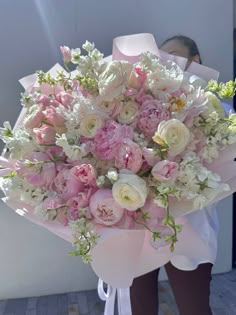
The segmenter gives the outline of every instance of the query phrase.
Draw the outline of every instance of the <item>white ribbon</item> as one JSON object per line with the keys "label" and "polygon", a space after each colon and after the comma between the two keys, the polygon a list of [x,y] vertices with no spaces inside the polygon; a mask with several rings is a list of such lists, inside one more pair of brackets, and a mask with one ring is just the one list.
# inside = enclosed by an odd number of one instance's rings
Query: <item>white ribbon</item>
{"label": "white ribbon", "polygon": [[104,282],[100,279],[99,278],[98,284],[98,288],[97,288],[100,299],[106,302],[105,305],[104,315],[114,315],[114,314],[116,295],[117,293],[118,307],[118,314],[121,315],[132,315],[131,308],[130,297],[130,293],[129,288],[125,289],[121,289],[113,288],[109,285],[107,286],[107,290],[105,293],[104,286]]}

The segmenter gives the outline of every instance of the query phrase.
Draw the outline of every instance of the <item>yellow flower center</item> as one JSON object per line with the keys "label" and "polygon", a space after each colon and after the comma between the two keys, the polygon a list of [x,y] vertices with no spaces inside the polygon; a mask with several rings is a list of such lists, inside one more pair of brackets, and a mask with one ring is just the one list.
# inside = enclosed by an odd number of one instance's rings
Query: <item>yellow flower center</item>
{"label": "yellow flower center", "polygon": [[185,102],[180,98],[174,97],[170,100],[171,106],[172,104],[171,109],[172,111],[177,112],[182,111],[185,105]]}

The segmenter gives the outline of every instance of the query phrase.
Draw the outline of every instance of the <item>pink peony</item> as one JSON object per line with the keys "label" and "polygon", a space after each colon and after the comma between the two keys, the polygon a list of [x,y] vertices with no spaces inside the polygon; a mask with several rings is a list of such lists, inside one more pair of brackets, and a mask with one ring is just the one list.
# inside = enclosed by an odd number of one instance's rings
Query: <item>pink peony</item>
{"label": "pink peony", "polygon": [[96,181],[97,177],[96,170],[91,164],[81,164],[83,165],[75,166],[70,170],[70,172],[71,176],[75,178],[85,185],[88,186],[96,186]]}
{"label": "pink peony", "polygon": [[154,99],[151,95],[146,93],[142,88],[137,95],[136,97],[136,101],[141,104],[143,104],[145,101],[150,100],[154,100]]}
{"label": "pink peony", "polygon": [[38,186],[43,186],[48,188],[51,184],[56,175],[56,170],[55,163],[50,161],[50,157],[45,153],[41,152],[33,152],[28,158],[29,161],[32,161],[32,166],[25,165],[27,164],[23,162],[18,162],[17,165],[17,172],[20,176],[25,177],[28,182],[33,185]]}
{"label": "pink peony", "polygon": [[97,223],[102,224],[108,226],[114,225],[120,221],[124,213],[124,209],[117,204],[113,198],[111,189],[101,189],[96,192],[96,193],[92,195],[89,205],[89,209],[92,215]]}
{"label": "pink peony", "polygon": [[38,128],[34,128],[33,131],[36,140],[38,144],[44,145],[48,145],[55,144],[55,140],[56,132],[54,128],[54,127],[43,124],[42,126]]}
{"label": "pink peony", "polygon": [[67,201],[68,211],[68,216],[70,220],[77,220],[79,217],[79,213],[80,209],[82,209],[86,207],[88,207],[90,198],[93,193],[95,192],[94,189],[90,188],[79,193],[76,196],[72,198]]}
{"label": "pink peony", "polygon": [[63,106],[68,107],[71,105],[74,100],[74,97],[70,94],[66,92],[63,91],[59,93],[56,96],[56,100],[63,105]]}
{"label": "pink peony", "polygon": [[97,132],[94,141],[94,152],[100,159],[105,160],[112,160],[116,155],[120,146],[121,142],[126,138],[132,139],[133,137],[133,130],[130,126],[122,125],[119,124],[113,121],[107,121],[104,127],[100,128]]}
{"label": "pink peony", "polygon": [[140,169],[142,165],[142,151],[138,145],[131,140],[129,139],[124,139],[121,143],[118,151],[115,157],[115,166],[120,169],[128,169],[135,173],[137,173]]}
{"label": "pink peony", "polygon": [[176,178],[178,173],[178,164],[174,162],[166,160],[164,160],[159,162],[153,167],[152,172],[153,177],[160,181],[173,180],[173,182]]}
{"label": "pink peony", "polygon": [[56,107],[49,106],[51,107],[48,107],[43,111],[44,117],[47,123],[48,123],[54,126],[55,127],[63,127],[65,122],[63,115],[58,113],[55,108]]}
{"label": "pink peony", "polygon": [[61,168],[59,173],[57,175],[53,181],[53,185],[52,187],[54,191],[61,195],[63,199],[67,201],[69,199],[74,197],[79,193],[84,191],[84,186],[82,182],[81,182],[76,178],[72,176],[71,175],[70,169],[66,168]]}
{"label": "pink peony", "polygon": [[72,55],[71,54],[70,48],[66,46],[60,46],[60,49],[63,56],[64,63],[68,63],[71,62]]}
{"label": "pink peony", "polygon": [[141,110],[138,117],[138,126],[141,131],[145,136],[149,137],[154,135],[160,122],[164,120],[168,120],[170,116],[170,113],[164,108],[158,105],[158,102],[154,100],[146,100],[142,106]]}

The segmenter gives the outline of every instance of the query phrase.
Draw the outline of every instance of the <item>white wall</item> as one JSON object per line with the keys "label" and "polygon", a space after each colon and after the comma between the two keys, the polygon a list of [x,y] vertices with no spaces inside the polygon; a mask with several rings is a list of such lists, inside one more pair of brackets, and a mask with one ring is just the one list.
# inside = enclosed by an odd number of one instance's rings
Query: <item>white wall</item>
{"label": "white wall", "polygon": [[[21,88],[16,80],[41,68],[45,70],[60,60],[59,45],[67,45],[73,47],[80,45],[87,39],[95,41],[98,48],[103,50],[106,54],[110,54],[111,50],[112,38],[116,36],[142,32],[150,32],[154,34],[159,44],[168,36],[178,33],[186,34],[196,39],[199,45],[204,63],[218,69],[221,73],[221,79],[226,80],[232,78],[232,31],[233,27],[232,6],[232,0],[200,0],[196,1],[182,0],[142,0],[104,0],[100,1],[94,0],[0,0],[0,41],[1,45],[0,72],[0,106],[1,110],[0,125],[5,120],[15,121],[20,111],[19,99]],[[23,220],[1,203],[0,220],[0,298],[41,295],[45,294],[88,289],[96,286],[96,277],[88,266],[84,266],[80,260],[68,257],[67,252],[71,249],[70,245],[41,228]],[[225,210],[221,212],[222,229],[220,239],[219,257],[214,271],[221,272],[229,270],[231,265],[231,219],[232,213],[231,198],[223,202]]]}

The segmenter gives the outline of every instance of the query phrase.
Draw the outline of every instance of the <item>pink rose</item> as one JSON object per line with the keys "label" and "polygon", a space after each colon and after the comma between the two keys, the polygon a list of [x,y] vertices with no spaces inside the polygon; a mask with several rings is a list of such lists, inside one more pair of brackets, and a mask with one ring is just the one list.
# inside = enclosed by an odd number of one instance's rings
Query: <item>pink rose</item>
{"label": "pink rose", "polygon": [[55,140],[56,132],[54,127],[43,124],[42,126],[38,128],[34,128],[33,131],[36,140],[38,144],[44,145],[48,145],[55,144]]}
{"label": "pink rose", "polygon": [[131,88],[137,89],[137,90],[143,87],[144,84],[147,76],[146,73],[141,70],[142,69],[137,67],[133,69],[130,75],[128,82],[128,86]]}
{"label": "pink rose", "polygon": [[160,106],[156,100],[146,100],[143,104],[141,108],[141,110],[138,117],[138,126],[139,128],[145,136],[149,137],[154,135],[160,122],[164,120],[168,120],[170,116],[170,113],[164,108]]}
{"label": "pink rose", "polygon": [[40,85],[40,90],[42,95],[43,94],[47,96],[55,94],[54,93],[54,87],[47,83],[43,83]]}
{"label": "pink rose", "polygon": [[95,152],[94,152],[100,159],[105,160],[112,160],[116,155],[118,151],[119,146],[123,139],[127,138],[132,139],[133,137],[133,131],[132,127],[124,125],[119,124],[114,121],[107,121],[104,127],[100,128],[97,132],[94,141],[94,148]]}
{"label": "pink rose", "polygon": [[63,57],[64,63],[68,63],[71,62],[71,57],[72,59],[70,48],[66,46],[61,46],[60,49]]}
{"label": "pink rose", "polygon": [[117,204],[113,198],[111,189],[101,189],[96,192],[96,193],[92,195],[89,205],[89,209],[91,213],[94,218],[95,222],[108,226],[114,225],[120,221],[124,213],[124,209]]}
{"label": "pink rose", "polygon": [[25,177],[28,182],[33,185],[38,186],[43,186],[48,188],[51,184],[56,175],[56,169],[54,161],[50,161],[50,157],[45,153],[41,152],[34,152],[28,157],[26,158],[30,161],[32,161],[32,166],[25,165],[27,164],[19,161],[17,164],[17,172],[20,176]]}
{"label": "pink rose", "polygon": [[24,124],[25,128],[33,129],[34,128],[38,127],[42,122],[44,117],[42,112],[43,108],[43,106],[41,105],[33,105],[29,110],[24,120]]}
{"label": "pink rose", "polygon": [[46,122],[54,126],[55,127],[63,127],[65,122],[63,115],[59,114],[56,110],[55,107],[49,106],[51,107],[47,107],[43,112]]}
{"label": "pink rose", "polygon": [[77,179],[85,185],[88,186],[96,186],[96,182],[97,176],[95,168],[90,164],[81,164],[83,165],[75,166],[70,170],[71,177],[72,176]]}
{"label": "pink rose", "polygon": [[74,97],[70,94],[66,92],[63,91],[59,93],[56,96],[56,100],[63,105],[63,106],[68,107],[71,105],[74,100]]}
{"label": "pink rose", "polygon": [[137,173],[140,169],[142,165],[143,160],[142,159],[142,151],[138,145],[131,140],[129,139],[124,139],[121,143],[118,151],[115,157],[115,166],[120,169],[128,169],[135,173]]}
{"label": "pink rose", "polygon": [[63,161],[66,159],[66,156],[62,148],[57,146],[52,146],[54,147],[49,147],[49,148],[46,152],[50,157],[52,159],[58,161],[56,160]]}
{"label": "pink rose", "polygon": [[50,97],[49,96],[40,94],[37,101],[38,101],[38,103],[43,105],[44,108],[49,105],[50,101]]}
{"label": "pink rose", "polygon": [[152,176],[153,174],[154,178],[160,181],[172,180],[173,182],[176,178],[178,173],[178,164],[174,162],[166,160],[164,160],[159,162],[153,167],[152,172]]}

